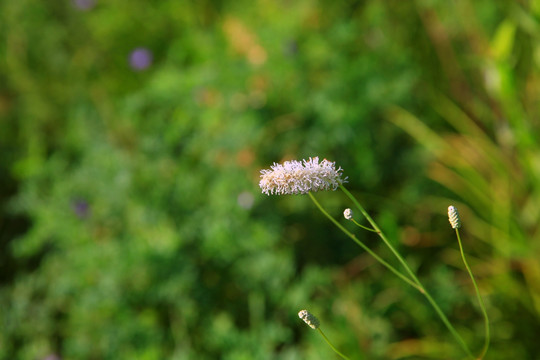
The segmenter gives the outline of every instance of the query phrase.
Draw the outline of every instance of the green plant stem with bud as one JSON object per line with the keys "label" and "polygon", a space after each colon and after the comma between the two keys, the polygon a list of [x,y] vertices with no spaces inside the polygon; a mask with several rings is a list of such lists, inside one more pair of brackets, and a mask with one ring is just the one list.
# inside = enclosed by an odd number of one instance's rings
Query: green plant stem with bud
{"label": "green plant stem with bud", "polygon": [[[324,159],[319,162],[319,157],[310,157],[309,160],[297,161],[286,161],[282,164],[273,164],[270,169],[261,169],[261,178],[258,184],[264,194],[272,195],[308,194],[320,211],[342,231],[363,249],[397,276],[423,294],[451,333],[469,357],[473,357],[467,345],[449,321],[436,302],[422,284],[403,258],[391,244],[375,222],[349,191],[342,184],[348,181],[343,176],[341,167],[336,168],[335,163]],[[327,212],[322,208],[311,192],[330,190],[335,190],[339,188],[351,199],[374,229],[367,228],[356,223],[361,227],[369,231],[375,231],[403,266],[408,276],[404,275],[373,252]]]}
{"label": "green plant stem with bud", "polygon": [[416,283],[411,280],[381,258],[370,249],[353,234],[346,229],[324,209],[316,199],[310,191],[308,194],[312,200],[322,213],[331,221],[342,231],[348,236],[363,249],[367,252],[380,263],[392,272],[410,285],[414,287],[418,290],[422,292],[422,288]]}
{"label": "green plant stem with bud", "polygon": [[382,264],[407,283],[412,286],[425,296],[428,301],[458,343],[470,358],[474,358],[465,342],[442,311],[437,303],[419,280],[415,274],[403,258],[391,244],[376,223],[350,192],[340,183],[339,187],[352,201],[371,225],[375,231],[403,266],[410,277],[410,279],[383,260],[374,253],[351,233],[342,226],[341,224],[325,211],[310,192],[310,196],[317,206],[332,222],[366,251]]}
{"label": "green plant stem with bud", "polygon": [[309,327],[313,329],[317,329],[321,335],[327,343],[338,355],[344,359],[349,360],[349,358],[341,353],[331,342],[326,336],[320,328],[320,321],[315,315],[304,309],[304,310],[299,311],[298,315],[300,319],[302,319]]}
{"label": "green plant stem with bud", "polygon": [[484,317],[485,333],[485,340],[483,348],[480,354],[477,359],[479,360],[483,359],[489,347],[490,339],[490,329],[489,318],[485,306],[484,302],[480,294],[479,289],[469,265],[466,259],[461,240],[458,228],[455,228],[456,234],[458,241],[460,251],[463,262],[468,272],[475,289],[478,302]]}

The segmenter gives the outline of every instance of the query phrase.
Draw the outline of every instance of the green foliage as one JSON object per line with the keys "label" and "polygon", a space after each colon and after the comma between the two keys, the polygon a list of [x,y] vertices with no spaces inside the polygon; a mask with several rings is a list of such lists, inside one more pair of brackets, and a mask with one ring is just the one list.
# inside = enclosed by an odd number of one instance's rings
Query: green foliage
{"label": "green foliage", "polygon": [[[58,2],[0,1],[0,329],[0,358],[41,359],[55,353],[63,359],[328,359],[334,356],[318,336],[298,320],[297,312],[306,307],[321,319],[322,328],[339,350],[355,359],[458,358],[461,354],[424,299],[374,262],[320,215],[306,196],[266,197],[257,190],[258,171],[275,161],[321,156],[343,166],[351,189],[375,215],[395,246],[403,251],[473,350],[482,347],[482,316],[475,306],[474,294],[444,215],[450,201],[462,211],[464,245],[493,319],[491,359],[531,358],[540,351],[536,338],[540,305],[540,268],[538,264],[539,167],[538,64],[539,5],[488,1],[449,3],[441,1],[394,2],[273,1],[98,1],[86,11],[69,1]],[[335,215],[352,206],[341,193],[316,194]],[[154,57],[149,67],[137,70],[130,62],[130,53],[137,48],[147,48]],[[360,235],[380,255],[390,258],[373,234]]]}

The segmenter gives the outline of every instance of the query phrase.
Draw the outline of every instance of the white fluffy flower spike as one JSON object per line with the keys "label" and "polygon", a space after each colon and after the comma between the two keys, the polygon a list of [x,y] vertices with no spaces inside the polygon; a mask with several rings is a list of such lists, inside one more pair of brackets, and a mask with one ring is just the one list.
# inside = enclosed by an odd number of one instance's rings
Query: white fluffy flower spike
{"label": "white fluffy flower spike", "polygon": [[298,161],[294,160],[290,161],[286,161],[282,164],[274,163],[270,169],[261,170],[261,178],[259,185],[263,193],[268,195],[273,194],[277,195],[294,194],[305,194],[309,192],[314,192],[322,190],[336,190],[338,186],[346,182],[346,178],[342,177],[342,168],[335,169],[335,162],[331,162],[325,159],[320,162],[318,157],[310,157],[309,160]]}
{"label": "white fluffy flower spike", "polygon": [[450,224],[453,229],[456,229],[461,227],[461,222],[459,214],[456,207],[452,206],[449,206],[448,209],[448,215]]}

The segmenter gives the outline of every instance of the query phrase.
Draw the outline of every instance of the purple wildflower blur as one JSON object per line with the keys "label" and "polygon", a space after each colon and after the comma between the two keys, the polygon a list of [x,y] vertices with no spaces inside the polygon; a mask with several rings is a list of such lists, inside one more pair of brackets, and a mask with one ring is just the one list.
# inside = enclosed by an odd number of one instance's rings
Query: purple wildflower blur
{"label": "purple wildflower blur", "polygon": [[129,61],[130,65],[134,70],[139,71],[144,70],[152,64],[153,60],[153,55],[151,51],[146,48],[141,47],[134,49],[131,53],[129,57]]}
{"label": "purple wildflower blur", "polygon": [[96,2],[96,0],[72,0],[73,6],[78,9],[82,11],[87,11],[91,9],[95,6]]}
{"label": "purple wildflower blur", "polygon": [[54,354],[51,354],[42,359],[43,360],[61,360],[61,359],[58,355]]}
{"label": "purple wildflower blur", "polygon": [[73,212],[75,213],[75,215],[81,219],[83,219],[87,217],[89,213],[89,205],[87,201],[82,199],[76,199],[71,204]]}

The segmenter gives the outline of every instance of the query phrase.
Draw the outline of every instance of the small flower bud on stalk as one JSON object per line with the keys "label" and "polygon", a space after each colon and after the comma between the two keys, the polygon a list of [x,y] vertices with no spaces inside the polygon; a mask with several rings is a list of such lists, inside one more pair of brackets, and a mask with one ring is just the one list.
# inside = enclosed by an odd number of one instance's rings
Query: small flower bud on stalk
{"label": "small flower bud on stalk", "polygon": [[351,220],[353,216],[353,211],[349,208],[348,208],[344,210],[343,214],[346,220]]}
{"label": "small flower bud on stalk", "polygon": [[459,214],[456,207],[452,206],[448,206],[448,213],[449,221],[453,229],[455,229],[458,242],[459,248],[463,262],[474,286],[478,302],[481,309],[484,317],[485,337],[484,342],[484,346],[481,353],[476,359],[483,359],[489,347],[490,341],[490,323],[489,319],[484,302],[481,296],[480,291],[477,284],[472,271],[467,261],[458,229],[461,227],[461,222]]}
{"label": "small flower bud on stalk", "polygon": [[312,314],[306,310],[301,310],[298,314],[299,318],[303,320],[305,323],[313,329],[317,329],[319,327],[320,323],[318,319]]}
{"label": "small flower bud on stalk", "polygon": [[461,227],[461,222],[459,214],[456,207],[452,206],[449,206],[448,209],[448,213],[449,221],[453,229],[457,229]]}
{"label": "small flower bud on stalk", "polygon": [[301,319],[309,326],[313,329],[316,329],[321,335],[331,348],[342,358],[346,360],[350,360],[349,358],[337,350],[337,349],[326,336],[323,332],[319,327],[320,323],[318,319],[312,314],[306,310],[301,310],[298,314]]}

